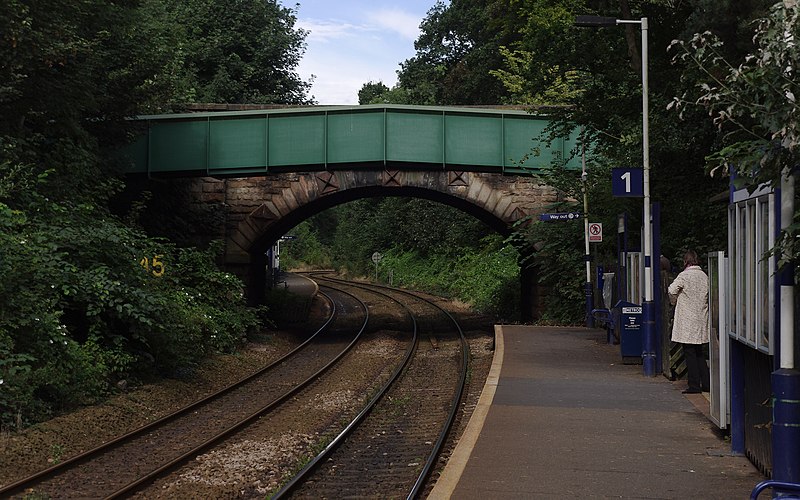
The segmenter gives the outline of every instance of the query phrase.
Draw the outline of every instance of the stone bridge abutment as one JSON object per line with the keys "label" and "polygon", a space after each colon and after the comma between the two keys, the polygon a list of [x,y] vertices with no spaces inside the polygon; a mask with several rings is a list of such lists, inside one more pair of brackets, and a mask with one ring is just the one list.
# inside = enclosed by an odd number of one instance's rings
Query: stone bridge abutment
{"label": "stone bridge abutment", "polygon": [[[515,222],[528,216],[538,215],[559,198],[557,191],[529,177],[467,171],[353,170],[335,170],[318,172],[269,174],[255,177],[219,179],[207,177],[192,179],[193,203],[222,205],[225,209],[225,224],[216,230],[225,243],[224,264],[226,269],[241,277],[246,284],[250,301],[256,304],[263,295],[265,283],[265,253],[274,242],[297,224],[311,216],[334,206],[361,198],[381,196],[403,196],[424,198],[450,205],[478,218],[502,234],[509,234]],[[523,319],[536,318],[540,310],[540,294],[535,285],[535,271],[523,269],[522,275]]]}

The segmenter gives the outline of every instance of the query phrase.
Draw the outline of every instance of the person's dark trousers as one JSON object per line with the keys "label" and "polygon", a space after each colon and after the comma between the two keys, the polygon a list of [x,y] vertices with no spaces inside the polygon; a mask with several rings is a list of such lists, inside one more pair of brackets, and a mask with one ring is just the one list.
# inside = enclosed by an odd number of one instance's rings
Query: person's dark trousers
{"label": "person's dark trousers", "polygon": [[693,392],[708,391],[710,385],[709,376],[709,372],[703,350],[703,344],[682,344],[685,362],[687,367],[688,385],[688,390]]}

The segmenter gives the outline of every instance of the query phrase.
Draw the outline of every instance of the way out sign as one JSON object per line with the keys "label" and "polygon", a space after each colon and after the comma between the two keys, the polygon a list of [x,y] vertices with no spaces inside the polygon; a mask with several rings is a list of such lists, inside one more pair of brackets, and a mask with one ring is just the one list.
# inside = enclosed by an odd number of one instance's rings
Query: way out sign
{"label": "way out sign", "polygon": [[588,228],[588,242],[602,242],[602,223],[589,223]]}

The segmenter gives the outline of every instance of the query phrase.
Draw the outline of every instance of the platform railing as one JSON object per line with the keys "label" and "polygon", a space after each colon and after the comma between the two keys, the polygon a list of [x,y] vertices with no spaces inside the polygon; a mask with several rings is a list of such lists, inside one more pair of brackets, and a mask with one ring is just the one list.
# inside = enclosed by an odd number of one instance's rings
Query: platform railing
{"label": "platform railing", "polygon": [[774,492],[780,491],[782,493],[796,493],[791,495],[782,495],[777,498],[784,499],[800,499],[800,484],[774,480],[766,480],[757,484],[755,488],[751,491],[750,500],[757,500],[761,492],[768,488],[772,488]]}

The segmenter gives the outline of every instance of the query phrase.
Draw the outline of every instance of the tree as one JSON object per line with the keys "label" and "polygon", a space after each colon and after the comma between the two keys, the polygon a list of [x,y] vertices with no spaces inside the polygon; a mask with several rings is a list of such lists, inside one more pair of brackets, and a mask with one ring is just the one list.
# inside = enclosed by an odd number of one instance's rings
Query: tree
{"label": "tree", "polygon": [[[517,3],[519,17],[524,20],[520,39],[506,48],[506,66],[493,73],[505,83],[514,104],[568,104],[549,110],[558,121],[551,133],[562,133],[578,124],[586,130],[585,142],[591,146],[587,160],[589,168],[589,208],[593,219],[615,225],[617,213],[628,212],[630,227],[641,226],[641,203],[612,199],[608,190],[608,171],[613,166],[641,165],[641,73],[637,29],[620,27],[592,30],[578,29],[573,26],[576,14],[596,14],[622,18],[648,17],[651,28],[649,45],[651,196],[662,208],[662,251],[671,258],[689,246],[702,252],[725,246],[726,205],[709,201],[727,190],[726,180],[705,175],[704,160],[720,137],[701,109],[687,109],[682,122],[666,109],[672,95],[679,95],[694,83],[680,78],[680,71],[672,64],[666,50],[671,41],[697,26],[709,26],[737,42],[730,45],[731,53],[741,54],[749,37],[742,35],[742,27],[761,11],[764,1],[667,3],[647,0],[628,7],[628,1],[617,2],[525,0]],[[518,236],[539,249],[537,257],[547,258],[548,268],[542,275],[543,282],[554,290],[552,313],[563,319],[571,314],[580,315],[580,280],[567,282],[579,264],[583,246],[544,224],[532,224]],[[566,199],[582,199],[578,174],[555,170],[544,180],[562,190]],[[580,204],[567,202],[553,209],[582,210]],[[567,304],[578,305],[570,310]]]}
{"label": "tree", "polygon": [[[675,60],[684,63],[683,80],[692,86],[670,104],[683,114],[696,104],[708,110],[714,124],[722,135],[720,144],[708,158],[709,171],[728,173],[732,167],[736,173],[737,186],[754,188],[763,184],[778,186],[782,175],[795,169],[800,159],[800,107],[797,102],[800,90],[796,73],[800,59],[800,49],[795,42],[800,33],[800,7],[796,0],[786,0],[773,4],[768,16],[758,21],[753,38],[755,45],[754,51],[740,59],[739,65],[725,57],[723,40],[711,32],[696,33],[689,42],[676,41],[673,45],[678,51]],[[796,242],[800,233],[800,227],[795,221],[782,235],[778,246],[781,254],[797,261],[798,251]],[[799,219],[797,210],[793,220]]]}
{"label": "tree", "polygon": [[398,74],[399,86],[407,90],[411,102],[418,104],[454,105],[495,104],[501,102],[507,91],[498,80],[490,75],[489,71],[501,69],[503,60],[499,47],[509,45],[518,38],[514,2],[507,0],[454,0],[448,4],[439,0],[429,11],[421,26],[422,33],[415,43],[416,55],[402,63]]}
{"label": "tree", "polygon": [[185,70],[193,84],[195,99],[200,102],[300,104],[310,104],[307,95],[311,83],[301,81],[295,70],[304,51],[306,31],[295,28],[296,11],[283,7],[275,0],[194,0],[186,1],[164,0],[170,2],[170,11],[186,29],[187,37],[185,48]]}
{"label": "tree", "polygon": [[[137,223],[144,204],[139,201],[128,214],[112,214],[109,201],[122,189],[123,180],[115,175],[115,159],[109,155],[133,133],[126,118],[147,111],[168,110],[173,102],[201,97],[295,103],[305,102],[307,87],[294,73],[305,33],[293,29],[293,12],[272,2],[190,2],[196,13],[216,18],[192,18],[185,4],[163,0],[146,0],[61,2],[44,0],[35,2],[5,2],[0,5],[0,272],[3,277],[0,290],[0,424],[18,414],[26,421],[40,420],[56,410],[91,402],[107,393],[117,380],[185,369],[216,350],[230,351],[258,321],[257,314],[243,303],[241,281],[215,268],[219,244],[200,251],[146,235]],[[189,17],[174,19],[176,9]]]}
{"label": "tree", "polygon": [[[553,110],[563,126],[584,126],[593,151],[589,157],[590,169],[598,168],[593,161],[600,161],[609,166],[640,165],[642,148],[641,121],[641,71],[635,64],[640,56],[638,49],[634,53],[622,27],[598,29],[577,29],[573,25],[576,14],[596,14],[622,18],[648,17],[651,28],[649,46],[651,192],[653,201],[662,203],[662,244],[670,257],[689,245],[702,252],[725,245],[725,207],[723,203],[714,204],[708,201],[727,190],[725,179],[705,175],[705,158],[721,137],[702,109],[694,108],[685,111],[684,120],[679,120],[667,107],[673,95],[681,95],[693,85],[691,78],[682,80],[667,51],[671,42],[695,26],[705,25],[719,30],[720,36],[731,37],[729,53],[743,55],[750,37],[742,35],[741,27],[763,10],[764,1],[740,2],[698,2],[673,4],[655,0],[632,4],[633,12],[625,13],[625,2],[613,3],[602,2],[525,0],[519,3],[520,16],[526,20],[521,39],[509,49],[523,60],[514,71],[506,67],[519,84],[518,96],[542,96],[558,82],[571,82],[569,106]],[[640,225],[640,209],[631,212],[633,228]],[[631,27],[635,49],[638,44],[638,29]],[[687,220],[704,221],[700,224],[686,224]]]}
{"label": "tree", "polygon": [[389,91],[389,88],[381,81],[375,82],[371,81],[362,85],[362,87],[358,93],[359,105],[373,104],[376,103],[380,100],[382,95]]}

